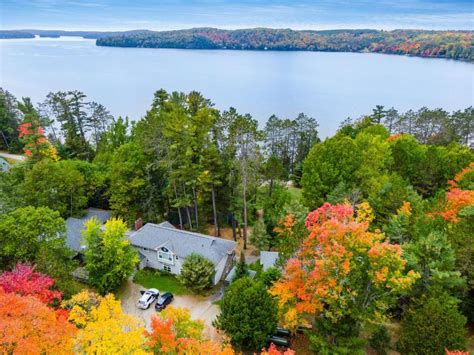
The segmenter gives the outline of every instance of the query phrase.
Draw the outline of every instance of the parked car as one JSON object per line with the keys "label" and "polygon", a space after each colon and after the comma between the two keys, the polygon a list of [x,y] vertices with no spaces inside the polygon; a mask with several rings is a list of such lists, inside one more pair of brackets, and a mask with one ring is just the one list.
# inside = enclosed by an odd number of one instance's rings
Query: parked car
{"label": "parked car", "polygon": [[157,301],[155,305],[155,310],[160,311],[166,308],[166,306],[170,304],[173,301],[174,297],[171,293],[167,292],[167,293],[162,294],[160,298]]}
{"label": "parked car", "polygon": [[159,291],[156,289],[152,288],[144,292],[137,303],[137,307],[141,309],[148,309],[150,306],[155,300],[159,295]]}
{"label": "parked car", "polygon": [[281,337],[279,337],[274,335],[270,335],[268,339],[268,344],[270,344],[272,343],[278,347],[286,347],[286,348],[290,347],[290,343],[288,339]]}
{"label": "parked car", "polygon": [[283,328],[276,328],[276,329],[273,335],[280,337],[286,337],[286,338],[290,337],[291,333],[290,330]]}

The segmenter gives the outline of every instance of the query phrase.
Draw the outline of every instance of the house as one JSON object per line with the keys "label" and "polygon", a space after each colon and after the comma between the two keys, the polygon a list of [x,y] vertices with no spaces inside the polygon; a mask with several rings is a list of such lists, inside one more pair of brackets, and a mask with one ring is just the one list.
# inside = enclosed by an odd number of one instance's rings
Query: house
{"label": "house", "polygon": [[82,261],[82,254],[85,247],[83,243],[82,232],[85,228],[84,223],[90,219],[95,218],[102,224],[106,222],[111,216],[110,211],[93,208],[88,208],[86,215],[80,218],[69,217],[66,221],[66,244],[73,250],[77,253],[75,257]]}
{"label": "house", "polygon": [[200,254],[209,260],[215,265],[214,284],[216,284],[224,278],[232,266],[235,253],[236,242],[182,230],[176,228],[168,222],[164,222],[160,224],[147,223],[129,236],[129,239],[132,246],[136,248],[140,257],[140,268],[147,267],[172,273],[172,274],[179,275],[181,271],[181,267],[186,257],[194,253]]}
{"label": "house", "polygon": [[278,259],[279,254],[278,252],[266,251],[261,251],[260,254],[260,263],[262,266],[263,271],[267,271],[268,269],[272,267],[276,267],[276,262]]}

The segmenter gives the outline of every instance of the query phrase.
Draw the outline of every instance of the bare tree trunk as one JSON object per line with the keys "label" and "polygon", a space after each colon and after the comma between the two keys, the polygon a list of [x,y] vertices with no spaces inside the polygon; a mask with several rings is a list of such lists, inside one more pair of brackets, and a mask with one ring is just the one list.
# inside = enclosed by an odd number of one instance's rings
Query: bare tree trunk
{"label": "bare tree trunk", "polygon": [[234,241],[237,241],[236,226],[236,221],[234,217],[234,215],[232,215],[232,219],[231,223],[232,227],[233,237]]}
{"label": "bare tree trunk", "polygon": [[198,214],[198,208],[197,197],[194,185],[192,188],[192,189],[194,204],[195,219],[196,225],[196,229],[200,228],[199,227],[199,224],[198,219],[199,221]]}
{"label": "bare tree trunk", "polygon": [[188,223],[189,227],[191,231],[193,230],[192,219],[191,220],[191,215],[190,210],[188,205],[186,208]]}
{"label": "bare tree trunk", "polygon": [[[189,228],[192,232],[193,229],[191,213],[189,207],[190,206],[186,206],[187,220],[189,227]],[[183,186],[184,191],[184,195],[187,196],[188,196],[187,193],[186,188],[187,187]]]}
{"label": "bare tree trunk", "polygon": [[2,130],[0,130],[1,133],[4,141],[7,147],[7,150],[11,149],[9,147],[9,146],[8,142]]}
{"label": "bare tree trunk", "polygon": [[247,203],[246,196],[247,184],[247,180],[246,171],[243,175],[243,199],[244,217],[243,215],[244,221],[244,230],[243,232],[244,244],[243,248],[246,249],[247,247]]}
{"label": "bare tree trunk", "polygon": [[219,236],[219,228],[218,224],[216,207],[215,196],[215,192],[214,187],[213,185],[211,189],[212,203],[213,210],[214,226],[214,234],[216,237]]}
{"label": "bare tree trunk", "polygon": [[[178,211],[180,227],[181,230],[183,230],[183,222],[181,212],[181,208],[180,210],[179,204],[177,207]],[[176,187],[176,183],[173,184],[175,195],[176,201],[178,198],[177,191]]]}

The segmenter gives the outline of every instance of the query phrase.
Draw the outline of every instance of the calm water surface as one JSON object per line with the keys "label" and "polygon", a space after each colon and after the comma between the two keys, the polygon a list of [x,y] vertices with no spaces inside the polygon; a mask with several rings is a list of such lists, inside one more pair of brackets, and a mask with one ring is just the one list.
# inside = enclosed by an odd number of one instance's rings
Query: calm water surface
{"label": "calm water surface", "polygon": [[233,106],[243,113],[251,113],[262,125],[271,114],[283,117],[294,117],[301,111],[319,120],[322,137],[334,133],[340,122],[348,116],[356,117],[369,112],[378,104],[402,110],[417,109],[423,106],[457,110],[474,104],[474,64],[438,59],[426,59],[374,54],[299,52],[276,52],[113,48],[95,46],[95,41],[69,37],[57,39],[0,40],[0,85],[19,97],[28,95],[36,102],[42,101],[49,91],[78,89],[86,93],[90,99],[102,103],[115,115],[127,115],[132,119],[137,119],[144,115],[151,103],[154,91],[160,88],[183,91],[198,90],[215,103],[217,108],[224,109]]}

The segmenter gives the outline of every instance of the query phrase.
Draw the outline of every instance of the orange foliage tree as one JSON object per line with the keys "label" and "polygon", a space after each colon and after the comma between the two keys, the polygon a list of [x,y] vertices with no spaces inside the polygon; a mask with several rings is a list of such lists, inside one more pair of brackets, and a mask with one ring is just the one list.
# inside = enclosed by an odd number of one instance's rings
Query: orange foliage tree
{"label": "orange foliage tree", "polygon": [[73,337],[76,331],[76,327],[67,321],[67,312],[63,310],[53,310],[43,303],[37,298],[33,296],[23,296],[13,293],[7,293],[0,289],[0,353],[11,354],[35,354],[46,353],[57,354],[72,353]]}
{"label": "orange foliage tree", "polygon": [[282,279],[274,284],[271,293],[278,297],[283,322],[287,326],[294,329],[308,317],[317,315],[333,324],[348,319],[358,325],[368,322],[375,322],[381,320],[387,308],[399,293],[409,289],[418,276],[414,271],[405,272],[405,263],[400,246],[384,242],[385,236],[378,230],[370,231],[369,226],[373,216],[370,206],[366,203],[359,205],[356,214],[351,206],[347,204],[332,205],[327,203],[307,216],[306,225],[310,233],[304,240],[295,257],[288,261]]}
{"label": "orange foliage tree", "polygon": [[261,355],[294,355],[295,353],[296,352],[290,349],[287,349],[283,352],[281,352],[272,342],[271,344],[268,349],[269,350],[264,349],[261,351]]}
{"label": "orange foliage tree", "polygon": [[459,221],[459,212],[465,208],[474,205],[474,191],[471,186],[463,186],[466,185],[465,181],[473,180],[474,170],[474,161],[469,166],[459,172],[453,179],[448,182],[449,186],[444,207],[442,211],[438,213],[447,221],[455,223]]}
{"label": "orange foliage tree", "polygon": [[204,325],[202,321],[191,320],[189,310],[181,308],[169,307],[158,316],[153,316],[151,323],[151,331],[145,331],[145,335],[147,339],[146,347],[156,353],[177,354],[214,354],[229,355],[234,354],[233,350],[228,347],[222,347],[221,345],[206,338],[203,333]]}
{"label": "orange foliage tree", "polygon": [[26,156],[36,161],[46,157],[55,160],[59,159],[56,148],[49,142],[41,125],[38,113],[34,108],[30,100],[26,99],[21,103],[19,103],[19,108],[23,115],[23,121],[18,127],[19,137],[24,146],[24,152]]}

